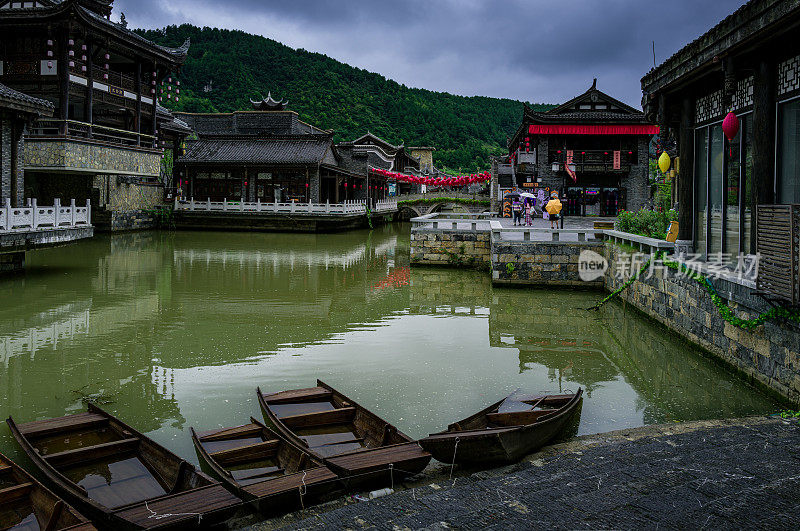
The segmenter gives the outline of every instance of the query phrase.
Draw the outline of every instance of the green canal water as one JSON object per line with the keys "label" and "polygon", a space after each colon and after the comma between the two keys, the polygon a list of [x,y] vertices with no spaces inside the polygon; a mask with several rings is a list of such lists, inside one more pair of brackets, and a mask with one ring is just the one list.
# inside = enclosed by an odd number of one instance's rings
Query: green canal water
{"label": "green canal water", "polygon": [[[655,423],[772,413],[781,406],[628,307],[612,303],[596,314],[581,309],[595,303],[600,293],[565,290],[547,291],[492,288],[488,273],[409,268],[409,226],[399,225],[335,235],[236,234],[191,232],[126,234],[100,237],[72,246],[29,253],[26,274],[0,280],[0,415],[25,422],[84,410],[83,395],[99,395],[109,402],[102,406],[187,459],[198,461],[189,437],[189,427],[209,428],[239,424],[261,416],[255,394],[256,385],[267,391],[312,386],[319,377],[417,438],[464,417],[520,387],[532,392],[586,389],[579,433],[588,434]],[[21,456],[5,424],[0,427],[0,452]]]}

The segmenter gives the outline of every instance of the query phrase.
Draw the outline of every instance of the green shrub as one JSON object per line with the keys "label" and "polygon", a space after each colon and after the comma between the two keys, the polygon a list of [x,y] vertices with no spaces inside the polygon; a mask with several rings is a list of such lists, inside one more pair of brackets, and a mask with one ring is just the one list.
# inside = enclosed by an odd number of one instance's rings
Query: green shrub
{"label": "green shrub", "polygon": [[677,220],[677,212],[674,210],[669,210],[665,212],[660,212],[643,209],[637,212],[623,211],[618,215],[615,226],[618,231],[630,233],[658,239],[664,239],[668,231],[670,223]]}

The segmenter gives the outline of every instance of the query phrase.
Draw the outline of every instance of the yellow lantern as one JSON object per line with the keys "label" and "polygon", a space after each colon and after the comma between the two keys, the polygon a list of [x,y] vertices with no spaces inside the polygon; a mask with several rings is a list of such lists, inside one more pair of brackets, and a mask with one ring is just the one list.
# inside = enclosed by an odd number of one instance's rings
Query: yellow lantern
{"label": "yellow lantern", "polygon": [[669,156],[665,150],[658,160],[658,166],[662,173],[666,173],[669,169],[671,164],[671,160]]}

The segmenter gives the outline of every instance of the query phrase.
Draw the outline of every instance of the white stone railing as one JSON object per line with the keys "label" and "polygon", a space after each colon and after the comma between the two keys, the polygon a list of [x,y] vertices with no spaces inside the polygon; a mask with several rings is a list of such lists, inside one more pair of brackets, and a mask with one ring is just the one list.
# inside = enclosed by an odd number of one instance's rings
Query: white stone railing
{"label": "white stone railing", "polygon": [[277,203],[234,201],[223,200],[222,202],[188,200],[190,201],[180,201],[176,199],[174,205],[175,211],[208,212],[232,212],[299,214],[335,215],[366,214],[366,205],[364,201],[346,201],[342,203],[301,203],[297,202]]}
{"label": "white stone railing", "polygon": [[4,205],[0,210],[0,233],[19,232],[27,232],[41,230],[91,226],[91,206],[88,199],[85,206],[77,206],[74,198],[68,206],[62,206],[59,199],[55,199],[53,206],[39,206],[36,199],[29,199],[26,207],[11,207],[10,199],[6,199]]}
{"label": "white stone railing", "polygon": [[503,227],[499,221],[491,221],[492,241],[551,242],[584,242],[589,239],[602,237],[604,231],[599,229],[587,228],[555,229],[532,227]]}
{"label": "white stone railing", "polygon": [[376,213],[385,212],[392,212],[397,211],[398,208],[396,199],[391,199],[389,200],[376,202],[372,211]]}
{"label": "white stone railing", "polygon": [[490,230],[490,213],[473,214],[461,213],[433,213],[427,215],[411,218],[412,230],[426,229],[466,230],[481,232],[486,232]]}
{"label": "white stone railing", "polygon": [[675,244],[667,241],[614,230],[596,231],[603,233],[604,237],[607,241],[611,241],[615,243],[622,243],[639,249],[640,251],[650,253],[656,253],[661,251],[665,251],[669,254],[674,253]]}

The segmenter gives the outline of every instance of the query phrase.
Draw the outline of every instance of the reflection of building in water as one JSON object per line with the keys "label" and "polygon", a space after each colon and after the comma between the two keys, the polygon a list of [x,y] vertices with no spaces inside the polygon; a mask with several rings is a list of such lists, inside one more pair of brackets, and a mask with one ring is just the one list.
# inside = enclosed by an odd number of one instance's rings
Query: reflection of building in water
{"label": "reflection of building in water", "polygon": [[[623,378],[638,394],[645,424],[667,421],[725,417],[747,409],[747,400],[751,400],[754,412],[765,398],[751,390],[744,382],[688,348],[677,353],[674,338],[658,326],[638,316],[630,318],[623,306],[612,304],[604,306],[599,314],[585,312],[586,298],[566,292],[528,291],[523,298],[518,291],[495,290],[489,316],[490,346],[518,349],[520,372],[545,367],[549,378],[562,384],[570,382],[583,386],[590,398],[593,392]],[[520,304],[530,304],[528,308],[520,308]]]}
{"label": "reflection of building in water", "polygon": [[[163,419],[183,421],[172,393],[172,387],[151,375],[154,344],[159,339],[151,334],[164,300],[162,286],[172,273],[163,254],[152,238],[136,234],[122,234],[95,239],[82,245],[80,267],[70,257],[53,250],[53,255],[71,263],[61,272],[47,279],[47,290],[41,290],[42,284],[10,279],[4,287],[19,304],[0,310],[0,391],[5,400],[0,405],[0,413],[39,417],[56,416],[83,408],[81,397],[102,392],[112,401],[107,407],[117,413],[147,411],[147,416],[136,415],[138,430],[147,431],[159,428]],[[58,271],[62,264],[52,258],[52,269]],[[87,275],[86,264],[96,268]],[[135,345],[122,349],[118,345]]]}
{"label": "reflection of building in water", "polygon": [[490,278],[485,273],[456,270],[428,269],[419,269],[415,268],[411,270],[410,285],[410,313],[433,314],[439,313],[454,314],[486,315],[492,292]]}
{"label": "reflection of building in water", "polygon": [[88,308],[89,303],[68,305],[54,309],[49,316],[40,314],[37,320],[46,324],[19,329],[14,325],[15,331],[0,331],[0,365],[8,368],[9,359],[13,356],[22,355],[28,355],[31,359],[35,358],[37,351],[43,348],[55,350],[60,342],[71,340],[77,335],[87,335],[89,328],[89,309],[78,310],[79,307]]}
{"label": "reflection of building in water", "polygon": [[566,294],[537,291],[529,292],[529,297],[520,297],[518,292],[505,292],[497,290],[494,294],[489,321],[490,345],[496,347],[518,348],[520,373],[530,369],[537,364],[547,367],[549,380],[558,382],[560,387],[564,381],[577,382],[585,388],[588,397],[602,382],[616,380],[619,370],[605,358],[596,323],[585,311],[578,309],[580,303],[577,299]]}

